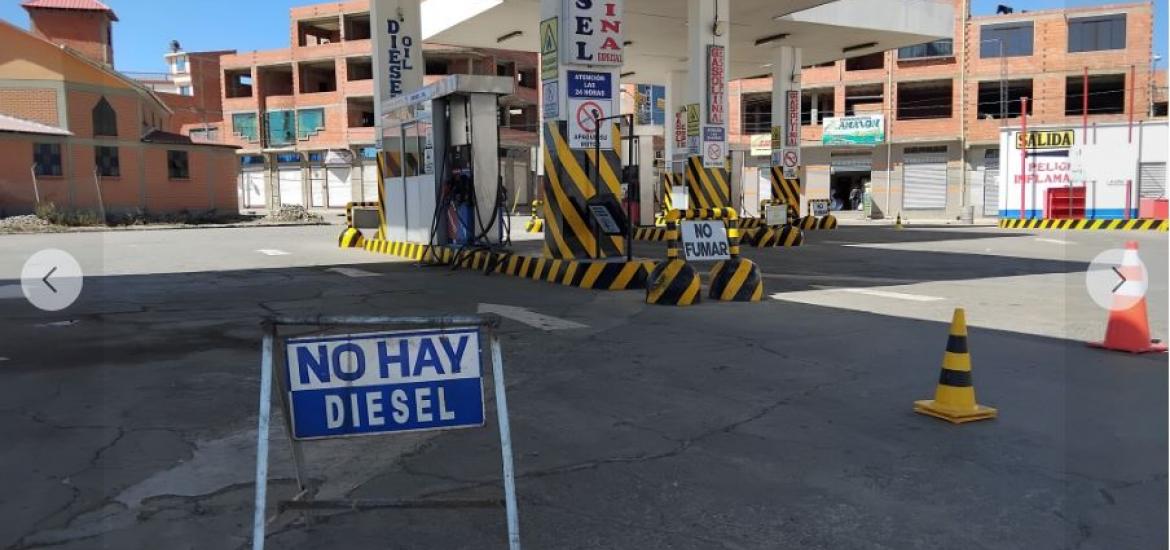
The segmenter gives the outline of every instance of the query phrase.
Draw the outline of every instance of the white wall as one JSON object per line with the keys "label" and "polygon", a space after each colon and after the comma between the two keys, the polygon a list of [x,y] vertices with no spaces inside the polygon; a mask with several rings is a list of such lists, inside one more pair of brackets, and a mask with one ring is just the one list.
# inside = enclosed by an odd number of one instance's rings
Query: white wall
{"label": "white wall", "polygon": [[[1086,188],[1086,218],[1124,218],[1127,182],[1130,187],[1130,201],[1131,215],[1137,217],[1139,163],[1167,162],[1167,122],[1157,121],[1134,126],[1132,142],[1128,124],[1093,125],[1088,128],[1087,143],[1080,127],[1029,127],[1029,131],[1038,130],[1075,130],[1075,143],[1070,149],[1029,151],[1027,165],[1029,181],[1025,195],[1025,215],[1029,217],[1044,217],[1045,199],[1048,188],[1071,186]],[[1019,216],[1021,196],[1020,176],[1021,170],[1021,153],[1014,145],[1019,129],[1006,128],[1000,134],[1000,181],[999,206],[1001,218],[1013,219]],[[1083,178],[1075,170],[1078,163],[1083,167]]]}

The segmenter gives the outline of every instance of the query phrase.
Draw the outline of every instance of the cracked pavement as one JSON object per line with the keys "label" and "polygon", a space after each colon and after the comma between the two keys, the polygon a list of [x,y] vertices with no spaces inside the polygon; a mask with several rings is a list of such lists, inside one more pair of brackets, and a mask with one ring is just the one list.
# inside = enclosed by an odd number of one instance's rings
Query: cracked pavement
{"label": "cracked pavement", "polygon": [[[584,329],[544,332],[507,320],[502,329],[523,541],[527,548],[587,549],[932,548],[1153,548],[1167,545],[1167,372],[1165,356],[1131,356],[1088,349],[1083,342],[1103,334],[1105,316],[1083,292],[1083,271],[1095,253],[1136,237],[1151,275],[1150,306],[1154,335],[1167,337],[1167,236],[1062,232],[1066,246],[1036,241],[1037,234],[981,228],[849,228],[809,234],[807,247],[746,252],[761,265],[770,299],[756,305],[712,303],[681,309],[644,306],[638,292],[603,293],[412,264],[335,247],[337,227],[292,227],[0,236],[0,285],[15,284],[23,258],[44,247],[61,248],[75,254],[88,276],[80,301],[62,313],[42,313],[20,299],[0,299],[0,439],[7,494],[0,501],[0,549],[246,548],[250,543],[261,317],[273,314],[473,314],[481,302],[517,306],[587,325]],[[319,498],[500,499],[499,449],[488,377],[488,423],[484,429],[333,440],[305,444],[308,473]],[[311,523],[291,512],[270,528],[269,548],[469,548],[504,547],[503,509],[354,509],[315,514]],[[911,413],[911,402],[933,393],[952,308],[967,307],[977,396],[1001,412],[996,420],[957,427]],[[271,434],[270,504],[297,492],[289,446],[276,417]],[[341,265],[381,275],[355,279],[327,270]],[[661,256],[661,245],[639,243],[639,253]],[[929,296],[931,301],[898,300],[897,294]],[[273,247],[289,253],[278,257],[256,253]]]}

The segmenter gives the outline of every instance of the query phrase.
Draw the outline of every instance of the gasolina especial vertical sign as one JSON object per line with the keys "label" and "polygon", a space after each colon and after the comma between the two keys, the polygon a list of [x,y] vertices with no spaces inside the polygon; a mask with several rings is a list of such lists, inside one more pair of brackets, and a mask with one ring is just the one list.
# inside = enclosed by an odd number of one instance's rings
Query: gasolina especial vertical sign
{"label": "gasolina especial vertical sign", "polygon": [[725,74],[725,48],[720,45],[707,45],[707,68],[708,72],[707,87],[707,124],[725,124],[725,118],[724,106],[726,97]]}
{"label": "gasolina especial vertical sign", "polygon": [[565,37],[566,50],[564,62],[581,65],[620,66],[623,62],[623,33],[622,28],[623,0],[566,0],[563,12],[567,15],[562,26]]}

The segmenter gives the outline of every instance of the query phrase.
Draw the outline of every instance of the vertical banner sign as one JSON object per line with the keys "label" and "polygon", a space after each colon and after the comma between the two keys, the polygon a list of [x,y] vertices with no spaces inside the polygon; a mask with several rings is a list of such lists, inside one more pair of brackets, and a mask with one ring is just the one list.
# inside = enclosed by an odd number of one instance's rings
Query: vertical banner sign
{"label": "vertical banner sign", "polygon": [[681,153],[684,152],[687,146],[687,125],[686,120],[687,112],[685,108],[675,113],[675,132],[674,136],[676,149]]}
{"label": "vertical banner sign", "polygon": [[785,147],[800,147],[801,131],[801,92],[798,90],[791,90],[787,92],[787,131],[785,139]]}
{"label": "vertical banner sign", "polygon": [[653,107],[652,103],[653,89],[652,85],[636,84],[635,101],[635,108],[636,124],[641,125],[649,125],[653,123]]}
{"label": "vertical banner sign", "polygon": [[780,126],[771,126],[771,149],[774,151],[778,151],[784,147],[784,129]]}
{"label": "vertical banner sign", "polygon": [[652,125],[665,126],[666,115],[665,110],[666,106],[665,91],[665,86],[656,85],[652,87],[652,114],[653,118]]}
{"label": "vertical banner sign", "polygon": [[381,125],[382,104],[394,97],[421,89],[423,82],[423,64],[421,42],[421,26],[418,2],[391,0],[371,0],[371,29],[373,41],[373,53],[376,124]]}
{"label": "vertical banner sign", "polygon": [[[570,147],[574,149],[593,149],[596,145],[596,118],[605,118],[614,114],[613,105],[615,80],[612,73],[569,70],[566,74],[566,80],[568,101],[569,135]],[[612,148],[611,132],[603,131],[600,134],[600,148]]]}
{"label": "vertical banner sign", "polygon": [[707,45],[707,68],[708,72],[707,85],[707,123],[722,125],[726,120],[724,109],[726,96],[725,83],[725,50],[723,46],[717,45]]}
{"label": "vertical banner sign", "polygon": [[699,139],[700,133],[700,104],[690,104],[686,106],[687,120],[687,140],[688,154],[698,154],[700,143]]}
{"label": "vertical banner sign", "polygon": [[541,55],[541,80],[554,80],[558,78],[559,61],[558,57],[559,53],[559,21],[557,17],[543,20],[540,25]]}
{"label": "vertical banner sign", "polygon": [[623,0],[565,0],[563,12],[566,16],[565,30],[568,53],[566,63],[601,66],[621,66],[623,62],[623,33],[622,28]]}

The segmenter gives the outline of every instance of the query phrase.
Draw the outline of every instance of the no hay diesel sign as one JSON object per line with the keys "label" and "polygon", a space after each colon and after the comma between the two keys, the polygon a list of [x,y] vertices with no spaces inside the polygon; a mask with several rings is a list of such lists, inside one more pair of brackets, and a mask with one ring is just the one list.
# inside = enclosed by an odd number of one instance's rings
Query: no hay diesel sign
{"label": "no hay diesel sign", "polygon": [[717,261],[730,259],[728,239],[725,224],[721,221],[699,221],[687,220],[681,222],[682,242],[685,259],[689,261]]}
{"label": "no hay diesel sign", "polygon": [[288,339],[285,353],[293,434],[296,439],[307,439],[480,426],[485,422],[479,331],[473,327],[440,330],[380,333]]}

